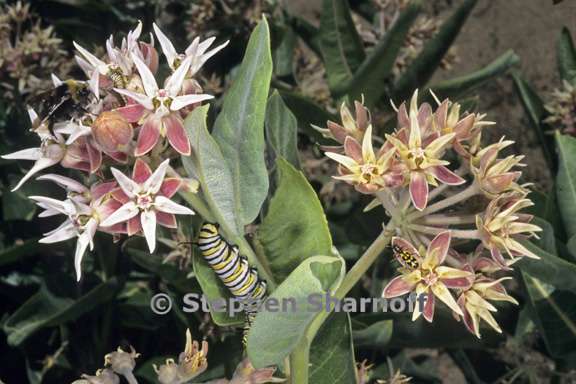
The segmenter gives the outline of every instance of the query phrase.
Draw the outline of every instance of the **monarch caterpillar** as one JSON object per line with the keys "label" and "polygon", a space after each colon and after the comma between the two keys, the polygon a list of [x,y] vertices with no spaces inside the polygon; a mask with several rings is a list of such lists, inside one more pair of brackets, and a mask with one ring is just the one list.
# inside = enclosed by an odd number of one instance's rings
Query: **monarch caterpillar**
{"label": "monarch caterpillar", "polygon": [[392,244],[392,249],[396,257],[402,260],[406,266],[407,266],[411,269],[416,269],[419,267],[419,263],[415,256],[411,253],[405,249],[395,244],[393,246]]}
{"label": "monarch caterpillar", "polygon": [[[201,227],[197,243],[203,256],[227,288],[229,289],[233,296],[241,300],[258,300],[263,299],[266,294],[266,282],[259,278],[257,270],[249,265],[248,261],[245,256],[240,255],[237,247],[226,242],[220,235],[216,224],[206,223]],[[243,344],[246,345],[247,334],[255,316],[255,310],[251,309],[246,311],[246,320],[244,326]]]}

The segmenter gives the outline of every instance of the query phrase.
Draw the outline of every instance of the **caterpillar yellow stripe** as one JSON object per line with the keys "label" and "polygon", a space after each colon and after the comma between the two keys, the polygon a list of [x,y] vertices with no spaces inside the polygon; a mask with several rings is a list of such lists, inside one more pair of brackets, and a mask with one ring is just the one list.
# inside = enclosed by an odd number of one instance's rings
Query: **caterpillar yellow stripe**
{"label": "caterpillar yellow stripe", "polygon": [[[204,223],[200,230],[197,243],[204,258],[213,269],[225,286],[229,289],[233,296],[241,300],[259,300],[265,298],[267,285],[265,281],[259,278],[257,270],[251,267],[245,256],[240,255],[237,247],[226,242],[220,235],[216,224],[208,223]],[[247,311],[244,325],[243,344],[246,345],[247,334],[256,315],[255,311]]]}

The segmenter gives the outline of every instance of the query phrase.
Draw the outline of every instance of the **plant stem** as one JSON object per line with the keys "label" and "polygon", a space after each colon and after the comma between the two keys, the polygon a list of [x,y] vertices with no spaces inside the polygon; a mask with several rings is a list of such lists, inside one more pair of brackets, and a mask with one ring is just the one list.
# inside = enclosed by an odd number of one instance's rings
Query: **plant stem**
{"label": "plant stem", "polygon": [[472,214],[462,215],[452,215],[434,214],[421,218],[419,223],[427,225],[447,225],[470,224],[474,224],[476,219],[476,215]]}
{"label": "plant stem", "polygon": [[310,342],[307,337],[303,337],[294,350],[290,356],[290,384],[308,384],[309,374],[309,362]]}
{"label": "plant stem", "polygon": [[456,204],[473,196],[481,192],[475,182],[465,189],[459,192],[436,203],[429,206],[420,212],[416,212],[412,214],[407,217],[408,221],[412,221],[413,220],[430,214],[441,210]]}
{"label": "plant stem", "polygon": [[[357,283],[366,272],[389,243],[394,233],[393,230],[396,226],[395,220],[390,220],[384,229],[364,253],[344,278],[342,282],[335,292],[333,296],[339,299],[343,299],[346,295]],[[321,311],[314,319],[311,323],[306,333],[306,338],[312,342],[316,334],[331,312],[327,311]]]}
{"label": "plant stem", "polygon": [[[444,228],[430,226],[414,224],[409,224],[408,228],[413,230],[419,232],[431,235],[436,235],[447,230],[448,229]],[[480,235],[478,230],[465,230],[449,229],[451,236],[455,238],[472,239],[480,239]]]}

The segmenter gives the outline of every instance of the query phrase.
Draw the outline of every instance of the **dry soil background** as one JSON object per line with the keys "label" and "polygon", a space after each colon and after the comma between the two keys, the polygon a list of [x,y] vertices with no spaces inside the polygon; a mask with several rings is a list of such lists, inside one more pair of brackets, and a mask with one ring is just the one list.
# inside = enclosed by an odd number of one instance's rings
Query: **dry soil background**
{"label": "dry soil background", "polygon": [[[576,0],[565,0],[555,6],[551,0],[480,0],[456,41],[457,50],[459,61],[450,72],[437,73],[437,78],[463,74],[485,65],[507,50],[512,49],[522,58],[519,67],[526,79],[535,86],[540,94],[544,95],[559,85],[556,67],[555,52],[556,41],[563,25],[569,27],[576,39]],[[510,77],[503,77],[483,87],[478,93],[481,98],[480,109],[488,113],[488,119],[498,122],[492,133],[496,138],[505,135],[516,141],[515,151],[526,155],[525,179],[536,183],[539,189],[544,189],[550,180],[534,133],[528,125],[519,101],[514,92]],[[312,21],[318,20],[322,0],[286,0],[286,5]],[[456,4],[460,1],[452,1]]]}

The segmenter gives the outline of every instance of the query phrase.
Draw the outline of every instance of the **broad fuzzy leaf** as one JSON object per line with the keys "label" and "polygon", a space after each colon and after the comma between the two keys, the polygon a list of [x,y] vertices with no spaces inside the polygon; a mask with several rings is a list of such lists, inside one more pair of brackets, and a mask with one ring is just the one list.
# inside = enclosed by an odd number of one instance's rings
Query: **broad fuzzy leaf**
{"label": "broad fuzzy leaf", "polygon": [[268,189],[268,175],[265,163],[264,152],[265,147],[264,136],[264,123],[266,107],[272,71],[272,58],[270,50],[270,38],[267,21],[263,19],[252,33],[242,62],[230,90],[225,95],[222,109],[215,122],[213,134],[230,169],[234,188],[233,192],[236,197],[236,202],[234,209],[240,225],[245,225],[250,223],[256,218],[267,195]]}
{"label": "broad fuzzy leaf", "polygon": [[557,58],[559,71],[561,79],[570,82],[574,84],[576,81],[576,50],[569,29],[565,27],[562,30],[560,37],[557,44]]}
{"label": "broad fuzzy leaf", "polygon": [[558,174],[556,178],[556,191],[558,203],[568,238],[576,234],[576,138],[558,133],[556,133],[556,140],[558,149],[559,167]]}
{"label": "broad fuzzy leaf", "polygon": [[316,302],[310,303],[309,299],[312,294],[317,295],[320,299],[327,291],[333,292],[340,284],[344,275],[345,266],[342,259],[334,256],[314,256],[306,259],[285,279],[270,296],[268,300],[275,300],[281,308],[286,303],[284,310],[266,310],[266,306],[261,308],[248,335],[248,343],[247,348],[248,356],[255,367],[258,368],[281,363],[284,358],[289,355],[302,338],[311,322],[317,315]]}
{"label": "broad fuzzy leaf", "polygon": [[268,211],[258,230],[257,239],[267,258],[271,270],[277,281],[283,281],[301,262],[314,255],[322,254],[327,255],[331,254],[331,238],[327,222],[323,212],[321,204],[315,192],[302,173],[298,171],[284,159],[278,158],[276,164],[278,175],[278,186],[275,194],[271,200]]}
{"label": "broad fuzzy leaf", "polygon": [[323,0],[322,11],[319,34],[320,34],[320,45],[328,80],[328,84],[334,96],[342,95],[346,87],[352,79],[354,74],[364,60],[365,54],[362,42],[352,19],[350,8],[347,0]]}
{"label": "broad fuzzy leaf", "polygon": [[299,169],[299,164],[297,142],[297,137],[298,123],[296,118],[286,105],[276,90],[269,99],[266,114],[266,138],[269,145],[274,153],[275,157],[282,157],[295,167]]}

